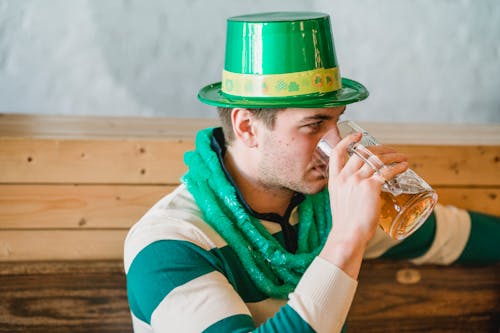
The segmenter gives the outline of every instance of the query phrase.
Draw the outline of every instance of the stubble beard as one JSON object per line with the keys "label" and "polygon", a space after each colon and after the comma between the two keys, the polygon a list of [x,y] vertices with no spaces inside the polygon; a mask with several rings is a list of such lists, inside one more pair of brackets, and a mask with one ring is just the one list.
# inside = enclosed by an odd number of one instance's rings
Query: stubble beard
{"label": "stubble beard", "polygon": [[308,195],[315,194],[322,191],[327,185],[327,179],[323,177],[315,177],[309,181],[306,174],[299,179],[292,176],[287,176],[288,173],[280,173],[276,170],[280,174],[272,174],[268,172],[263,172],[263,176],[261,180],[261,184],[263,188],[269,191],[273,191],[287,193],[300,193]]}
{"label": "stubble beard", "polygon": [[268,151],[258,165],[261,186],[266,190],[271,191],[285,195],[292,193],[313,194],[320,192],[327,186],[327,179],[314,171],[311,164],[306,165],[302,168],[292,162],[292,169],[290,165],[291,158],[287,155],[282,155],[273,151]]}

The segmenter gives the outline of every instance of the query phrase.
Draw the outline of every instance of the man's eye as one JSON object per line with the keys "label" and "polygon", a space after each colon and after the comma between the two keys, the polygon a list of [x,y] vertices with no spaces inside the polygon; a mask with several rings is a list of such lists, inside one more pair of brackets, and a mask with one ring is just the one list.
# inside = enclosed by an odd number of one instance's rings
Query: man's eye
{"label": "man's eye", "polygon": [[321,120],[320,122],[316,122],[311,124],[306,125],[307,127],[311,129],[316,130],[320,128],[323,122]]}

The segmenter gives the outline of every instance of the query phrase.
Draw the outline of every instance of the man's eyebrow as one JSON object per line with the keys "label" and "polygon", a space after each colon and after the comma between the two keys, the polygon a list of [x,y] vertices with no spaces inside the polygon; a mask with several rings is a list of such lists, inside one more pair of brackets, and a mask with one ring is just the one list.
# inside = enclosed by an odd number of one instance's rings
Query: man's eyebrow
{"label": "man's eyebrow", "polygon": [[332,115],[321,114],[317,114],[311,116],[305,117],[301,119],[301,123],[304,123],[310,121],[325,120],[329,120],[333,118]]}

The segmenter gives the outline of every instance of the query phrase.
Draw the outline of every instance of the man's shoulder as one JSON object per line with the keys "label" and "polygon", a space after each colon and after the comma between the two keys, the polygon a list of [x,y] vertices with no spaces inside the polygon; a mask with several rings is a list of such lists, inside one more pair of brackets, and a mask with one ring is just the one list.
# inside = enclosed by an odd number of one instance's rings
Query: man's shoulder
{"label": "man's shoulder", "polygon": [[157,214],[174,214],[184,212],[200,216],[201,214],[200,210],[194,198],[188,190],[185,184],[181,184],[170,193],[166,195],[157,202],[145,215],[146,218],[148,215]]}
{"label": "man's shoulder", "polygon": [[173,191],[162,198],[150,209],[145,214],[137,223],[132,226],[127,235],[124,245],[124,252],[125,266],[127,267],[138,253],[150,244],[161,241],[173,241],[188,242],[208,251],[214,248],[224,246],[225,242],[216,231],[209,226],[205,221],[201,212],[194,198],[189,192],[183,183]]}

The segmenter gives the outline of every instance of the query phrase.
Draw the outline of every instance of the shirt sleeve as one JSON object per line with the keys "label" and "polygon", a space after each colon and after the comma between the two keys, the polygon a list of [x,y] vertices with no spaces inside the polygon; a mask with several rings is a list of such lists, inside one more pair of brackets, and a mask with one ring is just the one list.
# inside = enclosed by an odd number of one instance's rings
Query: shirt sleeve
{"label": "shirt sleeve", "polygon": [[437,204],[434,211],[420,229],[403,241],[395,241],[382,232],[371,241],[365,257],[370,258],[410,259],[414,264],[439,264],[446,265],[456,262],[466,263],[470,262],[479,263],[500,261],[500,217],[469,211],[452,206]]}
{"label": "shirt sleeve", "polygon": [[428,250],[423,255],[411,260],[416,264],[438,264],[447,265],[455,262],[463,251],[469,238],[471,227],[471,221],[469,213],[465,210],[457,208],[453,206],[448,206],[436,205],[434,210],[436,217],[436,226],[434,238],[432,243]]}
{"label": "shirt sleeve", "polygon": [[289,305],[297,311],[301,317],[308,321],[316,332],[340,332],[342,328],[356,291],[357,282],[336,266],[322,258],[316,257],[312,264],[305,273],[294,292],[290,296]]}
{"label": "shirt sleeve", "polygon": [[478,212],[470,211],[471,227],[470,235],[464,250],[456,261],[460,263],[490,263],[500,261],[500,217]]}

